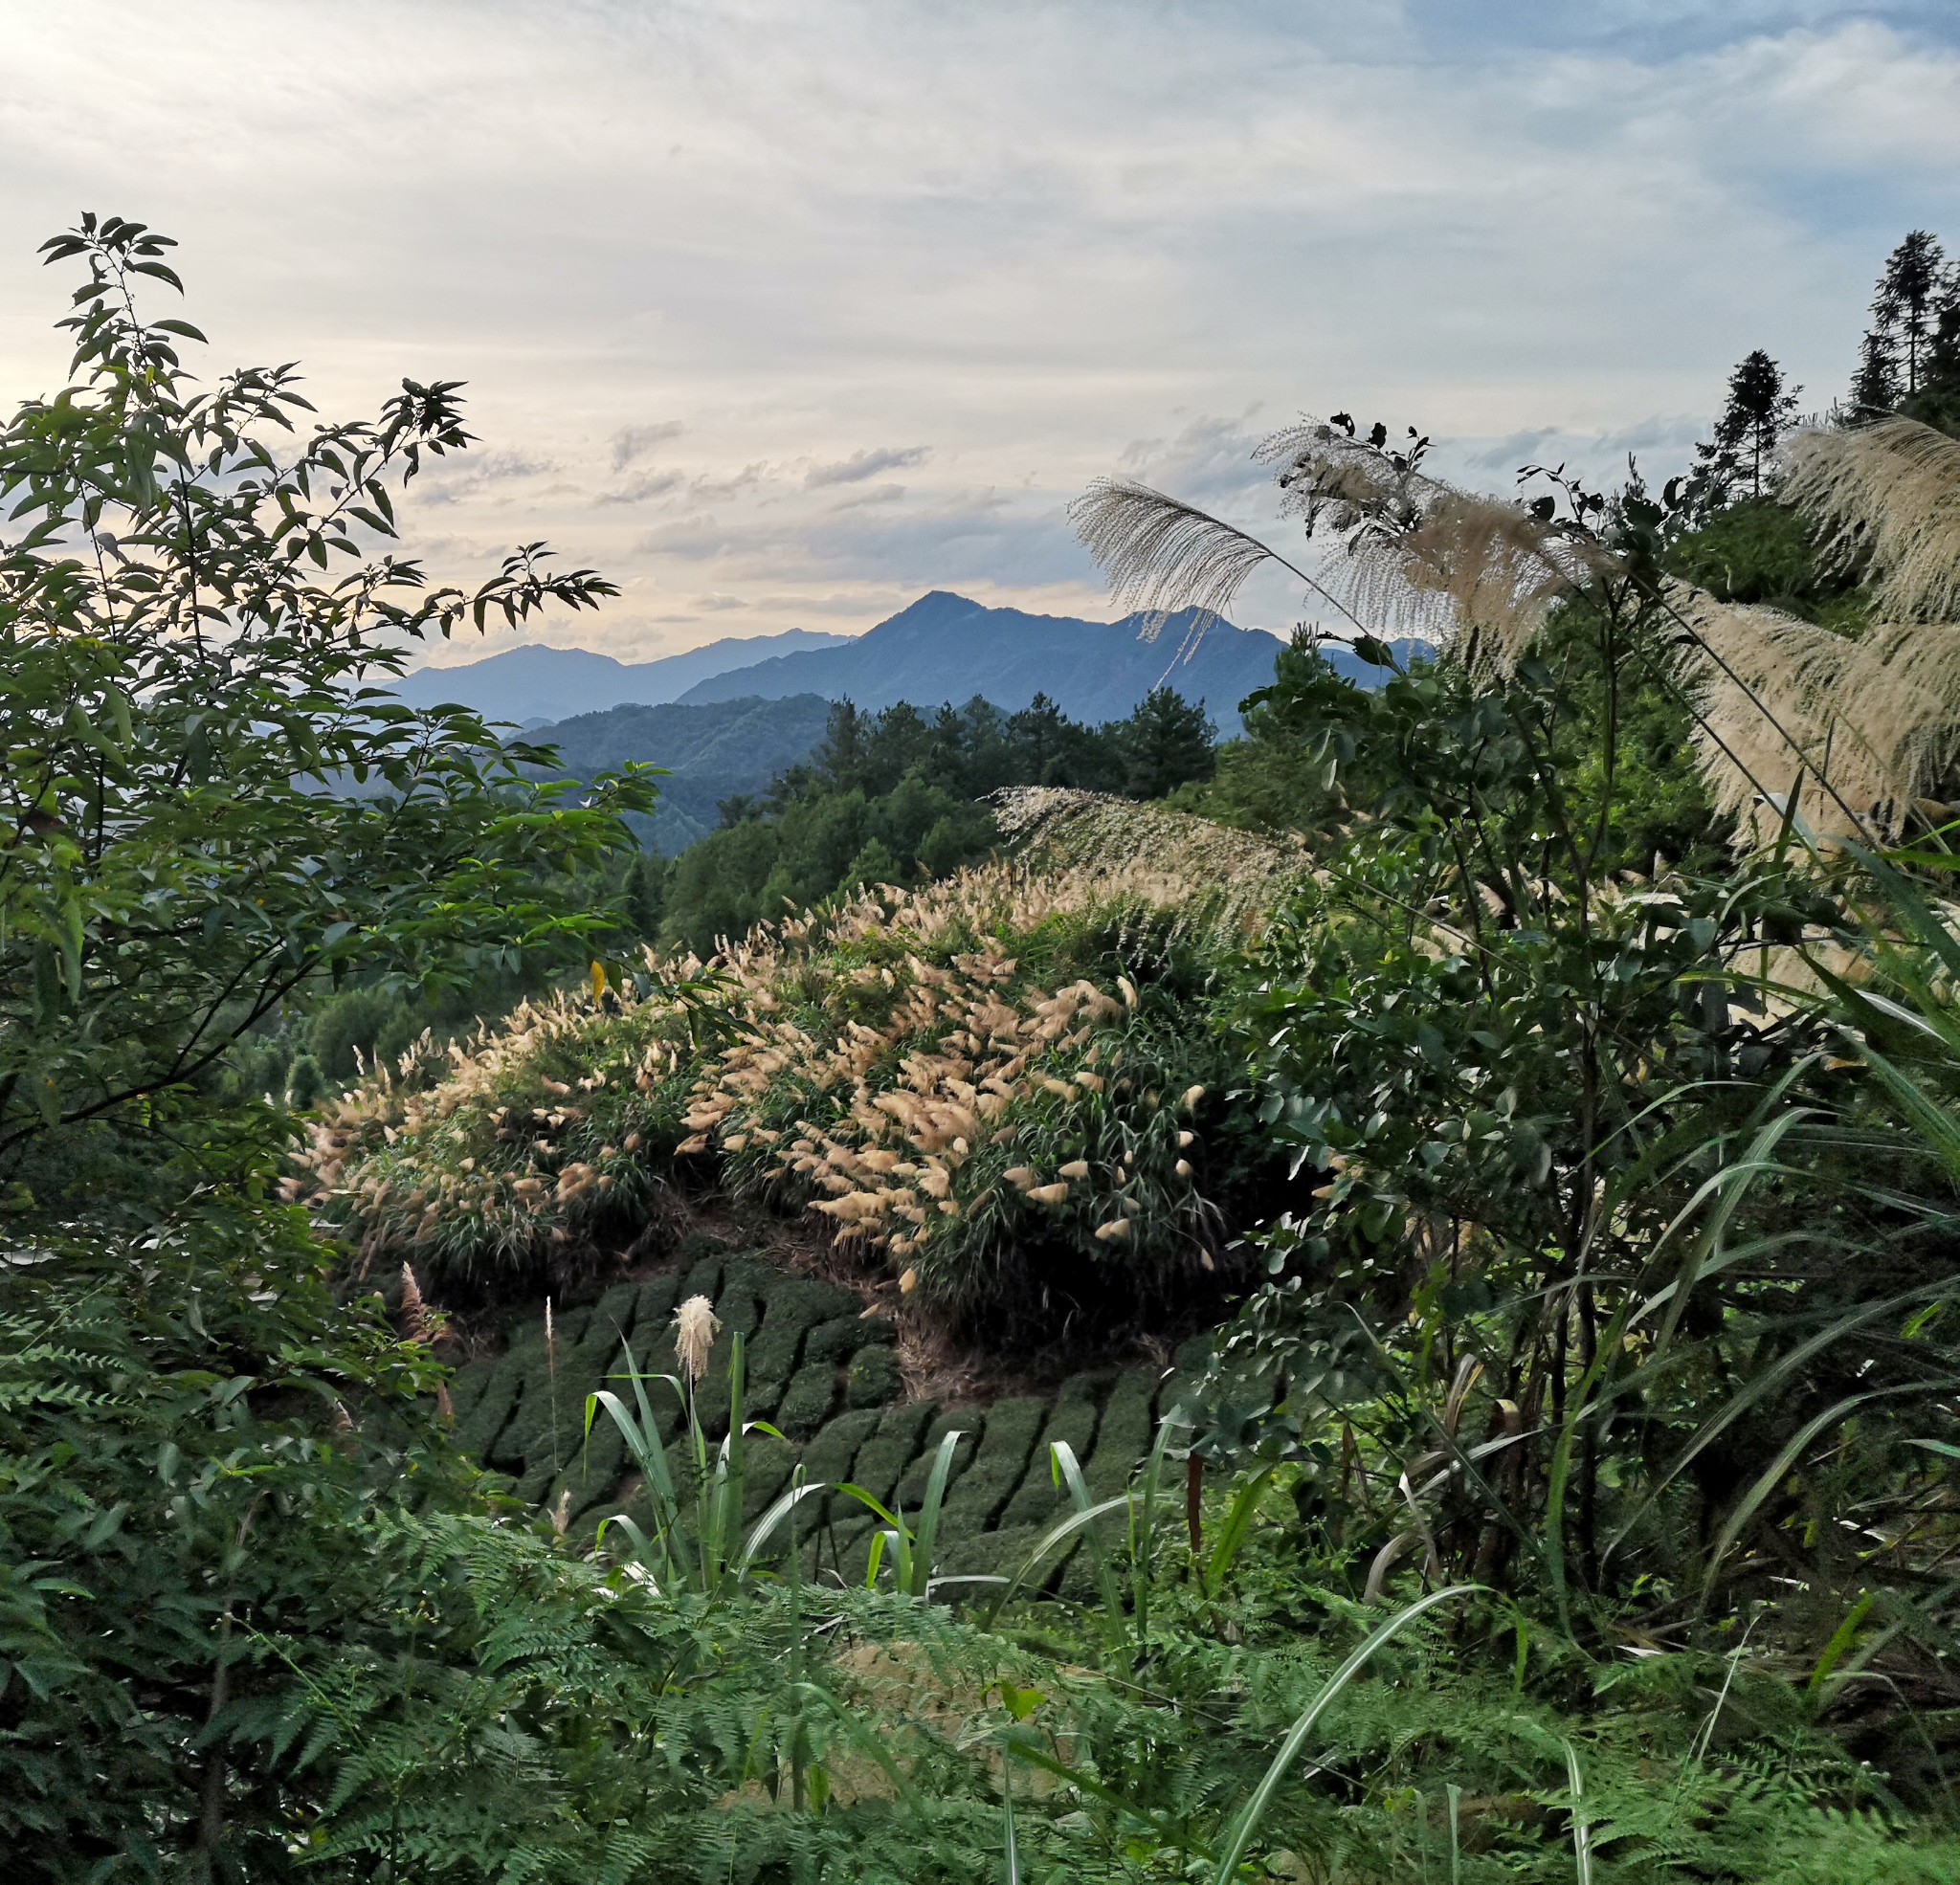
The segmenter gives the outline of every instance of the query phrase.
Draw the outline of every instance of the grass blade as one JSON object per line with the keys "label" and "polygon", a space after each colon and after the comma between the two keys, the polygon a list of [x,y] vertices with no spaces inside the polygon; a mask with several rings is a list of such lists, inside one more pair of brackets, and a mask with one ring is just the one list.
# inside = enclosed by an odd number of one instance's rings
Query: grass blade
{"label": "grass blade", "polygon": [[1214,1598],[1248,1532],[1259,1499],[1275,1470],[1271,1465],[1240,1482],[1204,1568],[1203,1586],[1207,1598]]}
{"label": "grass blade", "polygon": [[1583,1777],[1575,1745],[1567,1738],[1563,1742],[1572,1805],[1571,1821],[1577,1885],[1592,1885],[1592,1874],[1590,1821],[1584,1804]]}
{"label": "grass blade", "polygon": [[1450,1600],[1482,1590],[1482,1585],[1451,1586],[1415,1601],[1371,1631],[1332,1674],[1286,1735],[1265,1774],[1238,1817],[1231,1841],[1214,1876],[1214,1885],[1234,1885],[1238,1867],[1252,1837],[1310,1734],[1328,1709],[1380,1648],[1424,1613]]}
{"label": "grass blade", "polygon": [[1125,1493],[1075,1513],[1060,1521],[1036,1544],[994,1606],[991,1614],[996,1615],[1018,1592],[1036,1567],[1052,1551],[1108,1513],[1130,1507],[1137,1495]]}
{"label": "grass blade", "polygon": [[955,1453],[965,1431],[956,1429],[943,1437],[928,1476],[904,1587],[909,1594],[924,1598],[929,1582],[944,1501]]}

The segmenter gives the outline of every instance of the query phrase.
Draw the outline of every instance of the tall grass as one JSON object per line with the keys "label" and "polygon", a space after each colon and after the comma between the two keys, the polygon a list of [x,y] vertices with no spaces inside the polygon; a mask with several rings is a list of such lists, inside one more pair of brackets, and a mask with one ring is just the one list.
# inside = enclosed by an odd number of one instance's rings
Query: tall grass
{"label": "tall grass", "polygon": [[1039,876],[997,864],[916,894],[885,889],[759,930],[708,964],[655,962],[597,1001],[582,993],[526,1006],[478,1040],[376,1071],[323,1114],[289,1189],[372,1254],[384,1248],[412,1253],[424,1276],[466,1280],[516,1275],[612,1231],[628,1241],[667,1184],[710,1182],[811,1218],[937,1314],[954,1321],[1037,1298],[1049,1254],[1062,1273],[1110,1272],[1118,1299],[1162,1298],[1216,1263],[1222,1241],[1195,1110],[1229,1068],[1169,929],[1204,886],[1173,873]]}

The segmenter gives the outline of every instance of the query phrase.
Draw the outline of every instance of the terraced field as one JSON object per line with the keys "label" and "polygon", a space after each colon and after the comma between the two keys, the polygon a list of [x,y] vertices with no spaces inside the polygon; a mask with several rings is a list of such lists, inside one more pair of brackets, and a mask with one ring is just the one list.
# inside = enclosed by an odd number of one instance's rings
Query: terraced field
{"label": "terraced field", "polygon": [[[904,1399],[892,1323],[843,1289],[790,1274],[761,1255],[706,1251],[669,1272],[612,1288],[594,1303],[556,1316],[548,1354],[543,1317],[514,1323],[503,1354],[460,1368],[452,1389],[458,1441],[480,1461],[514,1479],[520,1497],[547,1510],[564,1509],[570,1530],[590,1536],[608,1514],[623,1510],[644,1521],[624,1445],[603,1413],[586,1436],[585,1399],[622,1368],[626,1349],[643,1374],[674,1373],[673,1311],[683,1298],[709,1296],[724,1325],[701,1389],[704,1425],[718,1436],[728,1422],[727,1361],[732,1335],[743,1334],[747,1363],[746,1414],[778,1427],[785,1438],[750,1435],[746,1503],[752,1518],[785,1488],[799,1457],[812,1480],[855,1483],[881,1501],[918,1510],[931,1455],[948,1431],[962,1433],[943,1518],[940,1569],[953,1575],[1011,1570],[1066,1506],[1051,1478],[1049,1443],[1064,1439],[1074,1447],[1092,1491],[1102,1497],[1121,1490],[1207,1345],[1187,1343],[1175,1370],[1111,1368],[1075,1374],[1046,1396],[1009,1396],[984,1406]],[[821,1507],[805,1552],[813,1569],[861,1579],[876,1520],[856,1499],[836,1492],[812,1498],[805,1511]],[[658,1383],[648,1392],[669,1443],[682,1424],[678,1396]]]}

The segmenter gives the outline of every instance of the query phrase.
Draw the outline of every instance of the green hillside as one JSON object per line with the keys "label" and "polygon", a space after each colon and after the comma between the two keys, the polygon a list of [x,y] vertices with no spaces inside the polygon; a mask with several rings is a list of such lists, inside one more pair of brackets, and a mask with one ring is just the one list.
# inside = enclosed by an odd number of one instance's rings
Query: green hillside
{"label": "green hillside", "polygon": [[805,694],[771,699],[740,698],[704,705],[624,705],[579,715],[528,732],[525,740],[556,749],[566,776],[588,782],[635,762],[662,766],[658,801],[651,816],[636,815],[630,822],[643,845],[664,855],[673,856],[716,829],[723,801],[761,792],[777,775],[803,762],[823,739],[831,705],[817,695]]}

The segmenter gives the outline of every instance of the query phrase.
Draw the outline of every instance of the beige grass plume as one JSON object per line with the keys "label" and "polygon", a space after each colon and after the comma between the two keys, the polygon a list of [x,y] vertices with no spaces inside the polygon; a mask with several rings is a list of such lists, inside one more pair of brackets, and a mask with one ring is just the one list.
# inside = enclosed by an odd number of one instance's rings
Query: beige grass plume
{"label": "beige grass plume", "polygon": [[1200,629],[1221,616],[1252,572],[1268,563],[1281,564],[1316,590],[1320,586],[1256,537],[1173,497],[1128,478],[1098,478],[1068,507],[1079,537],[1103,570],[1114,600],[1145,614],[1145,639],[1155,639],[1169,613],[1188,608],[1195,610]]}
{"label": "beige grass plume", "polygon": [[714,1312],[711,1300],[705,1296],[698,1295],[683,1301],[675,1313],[675,1343],[680,1369],[690,1386],[697,1384],[705,1370],[710,1351],[723,1323]]}
{"label": "beige grass plume", "polygon": [[1129,479],[1100,478],[1070,507],[1079,536],[1102,568],[1114,598],[1161,621],[1178,608],[1199,610],[1199,628],[1221,614],[1255,569],[1269,562],[1289,571],[1364,632],[1385,636],[1404,632],[1459,648],[1472,663],[1504,670],[1515,664],[1554,604],[1614,560],[1593,539],[1521,504],[1468,494],[1417,469],[1414,455],[1389,454],[1331,423],[1308,420],[1268,438],[1255,455],[1278,466],[1283,510],[1332,547],[1318,574],[1310,573],[1256,537],[1194,506]]}
{"label": "beige grass plume", "polygon": [[1614,560],[1594,540],[1520,503],[1471,494],[1419,470],[1412,455],[1389,454],[1331,423],[1308,420],[1271,436],[1257,455],[1279,465],[1285,510],[1313,533],[1337,540],[1342,552],[1323,566],[1325,580],[1372,633],[1405,633],[1456,648],[1470,663],[1507,671],[1540,631],[1551,607]]}
{"label": "beige grass plume", "polygon": [[402,1314],[405,1333],[409,1341],[425,1345],[430,1344],[440,1332],[440,1320],[432,1311],[420,1289],[412,1268],[406,1261],[401,1268],[403,1288],[402,1300]]}
{"label": "beige grass plume", "polygon": [[1960,442],[1916,420],[1894,416],[1848,431],[1804,430],[1793,435],[1780,454],[1782,477],[1777,495],[1819,527],[1818,552],[1827,565],[1844,570],[1869,567],[1879,613],[1895,621],[1951,621],[1960,614]]}
{"label": "beige grass plume", "polygon": [[1779,826],[1793,792],[1808,828],[1826,838],[1887,839],[1899,834],[1916,805],[1943,787],[1960,757],[1960,443],[1916,421],[1895,416],[1849,431],[1807,429],[1794,434],[1781,452],[1778,498],[1800,511],[1816,531],[1819,558],[1827,567],[1867,576],[1882,618],[1860,635],[1841,634],[1771,609],[1725,603],[1686,585],[1671,585],[1668,599],[1690,632],[1677,648],[1677,669],[1698,700],[1698,755],[1719,808],[1736,816],[1744,838],[1761,838]]}
{"label": "beige grass plume", "polygon": [[1697,754],[1717,808],[1735,817],[1745,841],[1764,841],[1779,828],[1793,792],[1805,825],[1819,837],[1865,842],[1894,837],[1960,760],[1960,625],[1876,624],[1861,636],[1850,637],[1766,607],[1722,603],[1704,592],[1677,584],[1669,598],[1694,633],[1677,648],[1677,668],[1698,702]]}

